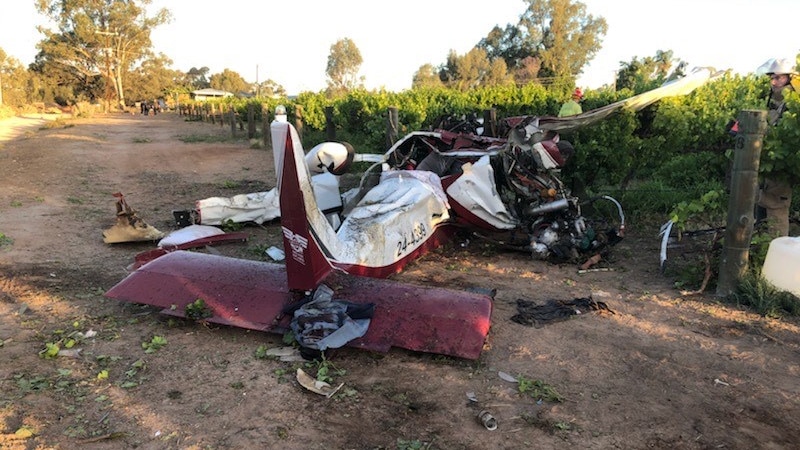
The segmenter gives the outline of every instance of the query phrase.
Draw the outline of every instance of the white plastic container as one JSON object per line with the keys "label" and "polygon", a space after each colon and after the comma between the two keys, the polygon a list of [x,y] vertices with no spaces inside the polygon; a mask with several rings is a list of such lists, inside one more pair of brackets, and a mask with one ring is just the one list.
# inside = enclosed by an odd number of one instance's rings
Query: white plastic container
{"label": "white plastic container", "polygon": [[800,297],[800,237],[780,237],[771,241],[762,270],[762,275],[764,279],[772,284],[779,289],[790,292],[799,297]]}

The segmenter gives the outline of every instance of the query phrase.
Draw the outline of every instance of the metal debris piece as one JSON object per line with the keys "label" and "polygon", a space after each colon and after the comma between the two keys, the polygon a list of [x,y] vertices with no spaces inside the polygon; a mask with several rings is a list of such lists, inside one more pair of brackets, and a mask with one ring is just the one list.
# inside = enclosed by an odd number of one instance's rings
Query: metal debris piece
{"label": "metal debris piece", "polygon": [[488,410],[483,410],[478,413],[477,418],[478,420],[487,430],[492,431],[496,430],[498,425],[496,420]]}
{"label": "metal debris piece", "polygon": [[138,216],[134,210],[128,205],[122,193],[118,192],[112,195],[117,198],[116,207],[117,211],[116,218],[116,223],[111,227],[103,232],[104,242],[108,244],[128,242],[147,241],[154,241],[164,237],[164,233],[151,226]]}
{"label": "metal debris piece", "polygon": [[326,396],[328,399],[332,396],[342,387],[344,383],[338,384],[340,385],[334,388],[328,383],[313,378],[300,368],[298,368],[296,377],[299,384],[308,390],[315,393]]}
{"label": "metal debris piece", "polygon": [[509,382],[516,383],[518,382],[517,378],[505,372],[499,370],[498,374],[500,378],[504,380]]}

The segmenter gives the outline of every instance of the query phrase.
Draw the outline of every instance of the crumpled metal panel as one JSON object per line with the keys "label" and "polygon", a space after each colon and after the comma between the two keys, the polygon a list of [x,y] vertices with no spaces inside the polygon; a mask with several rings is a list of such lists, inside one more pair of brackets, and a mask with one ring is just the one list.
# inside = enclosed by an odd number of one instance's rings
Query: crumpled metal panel
{"label": "crumpled metal panel", "polygon": [[[291,317],[282,315],[283,309],[299,295],[288,290],[285,266],[277,264],[183,251],[174,251],[149,262],[112,287],[105,295],[112,299],[161,307],[163,313],[184,317],[185,306],[201,298],[213,314],[208,322],[282,334],[288,327]],[[492,310],[492,298],[485,294],[435,287],[424,287],[390,280],[369,278],[333,273],[324,282],[334,290],[334,299],[360,303],[375,303],[375,313],[365,336],[349,342],[348,346],[386,353],[392,347],[470,359],[479,357],[489,330]]]}

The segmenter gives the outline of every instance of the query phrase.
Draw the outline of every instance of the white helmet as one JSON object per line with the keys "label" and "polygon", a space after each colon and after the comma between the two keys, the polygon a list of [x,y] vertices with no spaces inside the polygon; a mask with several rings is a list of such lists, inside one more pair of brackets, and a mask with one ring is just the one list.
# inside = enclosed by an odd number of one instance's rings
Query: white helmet
{"label": "white helmet", "polygon": [[355,153],[354,149],[351,144],[344,142],[324,142],[315,146],[306,154],[305,159],[306,164],[310,172],[315,173],[320,173],[329,172],[335,175],[341,175],[346,173],[354,159]]}
{"label": "white helmet", "polygon": [[796,74],[796,65],[793,60],[786,58],[778,59],[770,58],[756,70],[756,74],[760,75],[785,74]]}

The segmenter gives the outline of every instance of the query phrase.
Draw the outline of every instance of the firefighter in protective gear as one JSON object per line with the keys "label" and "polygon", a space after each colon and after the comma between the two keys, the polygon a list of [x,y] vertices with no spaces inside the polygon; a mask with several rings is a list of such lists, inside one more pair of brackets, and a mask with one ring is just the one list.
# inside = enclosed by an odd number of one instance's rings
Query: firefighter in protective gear
{"label": "firefighter in protective gear", "polygon": [[[789,212],[791,204],[792,188],[788,181],[777,179],[765,178],[762,184],[757,204],[761,209],[758,215],[767,219],[770,232],[778,236],[787,236],[789,231]],[[768,114],[768,124],[772,126],[776,125],[785,109],[785,97],[788,92],[795,91],[791,81],[796,72],[796,67],[794,61],[787,59],[770,59],[755,72],[767,74],[770,78],[770,94],[767,102]]]}

